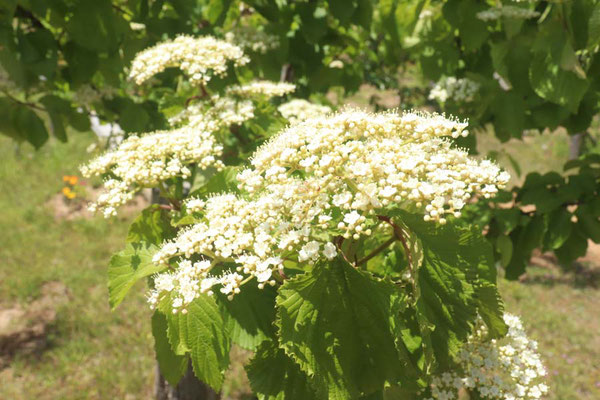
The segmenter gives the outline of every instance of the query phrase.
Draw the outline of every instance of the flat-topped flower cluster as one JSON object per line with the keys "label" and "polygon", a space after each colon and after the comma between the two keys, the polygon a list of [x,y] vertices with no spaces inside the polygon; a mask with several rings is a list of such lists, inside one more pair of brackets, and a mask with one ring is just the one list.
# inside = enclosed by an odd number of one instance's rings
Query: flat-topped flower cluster
{"label": "flat-topped flower cluster", "polygon": [[294,92],[296,88],[296,85],[285,82],[276,82],[261,80],[255,80],[245,84],[232,86],[226,89],[226,94],[235,95],[243,97],[259,97],[263,96],[268,98],[282,96]]}
{"label": "flat-topped flower cluster", "polygon": [[263,54],[270,50],[278,48],[280,44],[278,37],[251,26],[238,25],[231,28],[224,36],[225,40],[247,50],[258,53]]}
{"label": "flat-topped flower cluster", "polygon": [[483,11],[477,13],[477,18],[484,21],[492,21],[497,20],[501,18],[510,19],[529,19],[539,17],[540,13],[536,11],[531,9],[518,6],[506,5],[499,6],[493,7],[487,10]]}
{"label": "flat-topped flower cluster", "polygon": [[462,372],[447,372],[433,379],[432,391],[433,399],[438,400],[450,400],[459,399],[459,392],[462,388],[478,393],[480,398],[491,400],[534,400],[539,399],[548,392],[548,388],[544,381],[547,372],[537,351],[537,343],[527,337],[520,320],[517,316],[505,313],[504,320],[509,328],[507,336],[499,340],[488,340],[485,325],[480,321],[477,329],[460,352],[459,361]]}
{"label": "flat-topped flower cluster", "polygon": [[[195,269],[197,274],[184,274],[188,281],[182,282],[177,271],[160,276],[159,281],[169,283],[157,286],[149,298],[153,305],[168,295],[175,299],[173,311],[183,310],[188,303],[201,293],[210,293],[214,286],[220,286],[220,292],[231,296],[238,292],[240,285],[255,278],[259,285],[274,284],[285,260],[301,264],[335,257],[338,251],[332,240],[337,237],[355,240],[370,235],[379,222],[378,215],[396,207],[423,213],[425,219],[445,223],[447,214],[458,216],[466,201],[474,195],[489,197],[508,182],[509,175],[487,160],[478,162],[462,150],[454,148],[446,137],[456,137],[467,134],[467,124],[441,115],[411,112],[400,114],[395,112],[374,114],[356,110],[347,110],[338,114],[312,119],[290,126],[258,149],[251,160],[252,167],[241,172],[237,178],[243,195],[223,194],[206,199],[191,199],[186,204],[187,210],[200,217],[202,221],[182,231],[175,239],[165,243],[152,260],[158,264],[180,264],[199,255],[210,261],[211,268]],[[235,272],[217,272],[223,263],[235,263]]]}
{"label": "flat-topped flower cluster", "polygon": [[[217,132],[235,125],[239,125],[254,117],[254,99],[267,99],[288,94],[295,90],[295,84],[265,81],[253,81],[248,83],[228,87],[223,95],[217,94],[209,95],[204,87],[201,100],[191,104],[168,121],[176,129],[131,136],[112,151],[107,152],[80,169],[86,177],[98,175],[108,176],[104,183],[104,189],[95,203],[90,206],[90,211],[102,210],[106,217],[116,216],[117,208],[133,198],[138,189],[149,187],[161,187],[166,180],[177,177],[188,178],[193,167],[202,170],[212,167],[220,170],[224,164],[219,160],[224,148],[219,142]],[[228,62],[232,61],[236,65],[244,64],[247,60],[242,51],[237,47],[209,36],[198,38],[179,36],[174,40],[161,43],[138,54],[131,65],[132,76],[138,84],[169,66],[178,66],[190,75],[190,80],[203,83],[207,82],[213,74],[221,76],[226,72]]]}
{"label": "flat-topped flower cluster", "polygon": [[291,93],[296,89],[295,85],[283,82],[261,81],[263,80],[232,86],[227,88],[224,95],[214,95],[205,101],[193,103],[168,120],[171,125],[185,125],[201,129],[209,124],[217,129],[237,125],[254,118],[255,105],[252,100],[257,98],[268,99],[285,95]]}
{"label": "flat-topped flower cluster", "polygon": [[197,168],[204,169],[210,167],[221,169],[223,165],[219,158],[223,149],[210,130],[195,130],[190,126],[168,131],[160,131],[140,136],[131,136],[122,142],[115,151],[110,151],[94,159],[80,169],[82,174],[87,177],[109,173],[111,177],[104,182],[105,190],[89,208],[93,211],[101,209],[106,217],[116,215],[117,208],[130,200],[139,189],[145,187],[156,187],[166,180],[177,176],[186,177],[190,175],[191,171],[188,165],[193,163]]}
{"label": "flat-topped flower cluster", "polygon": [[431,100],[435,100],[441,103],[445,103],[449,100],[455,103],[466,103],[472,101],[474,97],[479,90],[480,84],[467,78],[443,77],[433,87],[428,97]]}
{"label": "flat-topped flower cluster", "polygon": [[217,39],[211,36],[197,37],[182,35],[173,40],[162,42],[137,54],[132,63],[129,77],[139,84],[170,67],[177,67],[184,71],[192,84],[205,84],[210,81],[213,75],[221,76],[226,73],[229,62],[236,66],[240,66],[250,62],[248,58],[240,47],[222,40]]}
{"label": "flat-topped flower cluster", "polygon": [[282,116],[288,120],[292,124],[306,120],[310,118],[321,117],[333,112],[330,107],[323,105],[315,104],[303,99],[293,99],[280,105],[278,109]]}

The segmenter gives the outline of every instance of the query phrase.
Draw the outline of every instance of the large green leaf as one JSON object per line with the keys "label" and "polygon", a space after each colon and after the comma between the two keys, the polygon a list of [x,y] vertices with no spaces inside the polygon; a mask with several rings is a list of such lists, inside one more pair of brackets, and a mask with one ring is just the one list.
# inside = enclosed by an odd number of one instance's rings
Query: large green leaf
{"label": "large green leaf", "polygon": [[573,228],[568,238],[561,247],[555,250],[555,253],[560,263],[567,266],[576,259],[585,255],[588,247],[588,241],[586,236],[581,231],[578,223]]}
{"label": "large green leaf", "polygon": [[560,208],[549,215],[548,229],[544,237],[544,248],[553,250],[561,247],[569,237],[571,233],[573,225],[571,221],[572,215],[564,208]]}
{"label": "large green leaf", "polygon": [[77,44],[90,50],[101,52],[109,51],[115,49],[126,25],[121,17],[113,12],[110,1],[106,0],[77,0],[72,15],[68,21],[66,27],[71,37]]}
{"label": "large green leaf", "polygon": [[585,204],[579,206],[576,212],[578,219],[578,224],[580,227],[582,232],[586,234],[590,239],[596,243],[600,243],[600,223],[599,218],[592,214],[589,206]]}
{"label": "large green leaf", "polygon": [[293,357],[304,371],[314,378],[323,397],[334,399],[350,399],[382,389],[385,382],[398,382],[406,373],[407,356],[399,353],[394,343],[398,333],[398,323],[395,318],[403,307],[404,300],[392,284],[375,279],[370,273],[355,269],[346,262],[338,258],[330,262],[317,264],[313,270],[289,280],[280,288],[277,300],[280,342],[286,353]]}
{"label": "large green leaf", "polygon": [[573,72],[562,69],[559,64],[553,61],[551,55],[541,52],[535,55],[530,67],[529,76],[530,82],[536,94],[548,101],[564,106],[572,112],[576,112],[583,97],[589,86],[589,82],[579,77]]}
{"label": "large green leaf", "polygon": [[215,300],[210,296],[202,294],[186,307],[186,313],[178,312],[174,314],[171,308],[170,301],[162,301],[158,308],[167,316],[168,324],[168,337],[175,354],[183,355],[189,352],[191,356],[193,369],[196,376],[215,390],[219,391],[222,385],[225,371],[229,364],[230,341],[225,324]]}
{"label": "large green leaf", "polygon": [[22,105],[17,105],[12,109],[11,118],[14,131],[22,138],[32,144],[36,149],[39,148],[48,140],[49,136],[43,122],[36,113],[26,106]]}
{"label": "large green leaf", "polygon": [[242,291],[229,301],[226,296],[219,294],[220,306],[230,336],[233,342],[242,347],[253,351],[259,344],[268,338],[275,338],[275,302],[276,292],[274,288],[268,286],[263,289],[259,289],[255,283],[250,283],[245,285]]}
{"label": "large green leaf", "polygon": [[435,328],[431,334],[432,344],[436,358],[441,365],[448,364],[471,332],[472,324],[477,313],[483,318],[493,337],[499,337],[506,334],[507,328],[503,321],[503,305],[496,287],[497,272],[494,263],[492,246],[475,227],[464,227],[453,224],[439,225],[424,222],[420,216],[401,213],[402,220],[419,240],[422,250],[422,262],[418,271],[418,279],[420,296],[417,304],[428,320]]}
{"label": "large green leaf", "polygon": [[506,268],[506,278],[513,280],[517,279],[525,272],[526,266],[533,250],[540,246],[547,228],[547,221],[543,215],[536,215],[525,223],[525,225],[517,228],[510,234],[514,247],[511,260]]}
{"label": "large green leaf", "polygon": [[308,377],[292,359],[285,354],[284,350],[278,348],[275,342],[269,340],[264,342],[259,346],[250,362],[246,367],[247,373],[253,393],[257,394],[260,400],[277,400],[294,399],[309,400],[317,398],[316,394],[309,381]]}
{"label": "large green leaf", "polygon": [[119,305],[133,285],[139,280],[143,278],[154,274],[160,272],[166,268],[165,266],[158,266],[152,263],[152,257],[158,248],[155,245],[142,242],[136,243],[128,243],[124,250],[113,255],[111,258],[108,269],[108,277],[109,303],[113,309]]}
{"label": "large green leaf", "polygon": [[525,128],[525,115],[523,111],[525,108],[525,104],[521,95],[512,90],[506,92],[502,91],[498,91],[492,103],[495,133],[501,141],[506,141],[512,137],[520,138],[522,133]]}
{"label": "large green leaf", "polygon": [[168,340],[167,331],[168,326],[166,317],[156,310],[152,317],[152,329],[155,345],[154,344],[155,353],[161,374],[171,386],[176,386],[180,380],[186,373],[189,361],[189,355],[178,355],[174,353]]}

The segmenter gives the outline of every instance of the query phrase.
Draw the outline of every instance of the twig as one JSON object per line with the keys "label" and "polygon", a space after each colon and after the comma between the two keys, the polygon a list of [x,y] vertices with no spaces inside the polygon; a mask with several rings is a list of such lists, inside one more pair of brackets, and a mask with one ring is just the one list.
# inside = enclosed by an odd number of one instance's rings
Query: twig
{"label": "twig", "polygon": [[8,92],[2,89],[2,93],[14,102],[18,103],[18,104],[22,105],[41,111],[47,112],[49,111],[44,108],[40,107],[35,104],[21,101],[13,96]]}
{"label": "twig", "polygon": [[359,266],[367,262],[389,246],[398,239],[396,237],[392,237],[385,242],[374,250],[368,255],[361,259],[356,262],[356,266]]}

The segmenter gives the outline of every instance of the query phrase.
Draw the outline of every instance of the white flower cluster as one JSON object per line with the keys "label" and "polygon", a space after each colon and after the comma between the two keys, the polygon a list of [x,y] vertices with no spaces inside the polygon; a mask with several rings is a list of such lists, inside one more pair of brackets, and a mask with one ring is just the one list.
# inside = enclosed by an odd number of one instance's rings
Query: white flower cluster
{"label": "white flower cluster", "polygon": [[227,88],[226,93],[232,95],[251,97],[262,96],[269,98],[281,96],[294,92],[297,87],[293,84],[282,82],[277,82],[260,80],[262,81],[254,81],[241,85],[237,85]]}
{"label": "white flower cluster", "polygon": [[209,102],[198,102],[190,105],[174,116],[169,119],[169,123],[174,126],[179,126],[183,125],[197,129],[216,131],[224,127],[228,127],[232,125],[238,125],[254,117],[254,112],[255,108],[253,102],[249,100],[240,100],[227,96],[212,95]]}
{"label": "white flower cluster", "polygon": [[490,8],[487,10],[477,13],[477,18],[484,21],[490,21],[497,20],[501,18],[514,19],[529,19],[538,17],[540,14],[539,12],[526,8],[517,6],[505,5],[494,7]]}
{"label": "white flower cluster", "polygon": [[537,352],[537,343],[527,337],[520,320],[517,316],[505,313],[504,320],[509,328],[507,336],[500,340],[486,340],[487,331],[481,320],[475,334],[471,336],[459,355],[459,363],[462,368],[461,372],[447,372],[433,379],[432,390],[433,400],[452,400],[461,398],[458,393],[462,389],[478,393],[480,398],[491,400],[534,400],[539,399],[548,392],[548,388],[544,381],[546,371]]}
{"label": "white flower cluster", "polygon": [[[256,151],[252,159],[252,167],[238,174],[239,187],[246,196],[224,194],[207,199],[191,199],[186,204],[187,211],[202,214],[202,222],[182,231],[174,240],[165,243],[152,259],[156,264],[169,264],[173,258],[190,259],[195,253],[210,258],[215,266],[223,262],[235,263],[238,270],[215,277],[212,270],[203,270],[202,275],[194,277],[198,285],[173,286],[171,295],[182,300],[182,310],[194,295],[181,288],[194,288],[197,297],[200,293],[209,293],[214,285],[221,285],[220,291],[231,296],[238,292],[240,285],[255,277],[260,285],[274,284],[284,260],[310,264],[321,258],[332,259],[338,252],[332,241],[334,235],[355,240],[372,234],[372,228],[380,222],[377,215],[389,208],[417,209],[425,214],[425,219],[445,223],[445,214],[460,215],[460,210],[473,194],[489,197],[506,184],[510,176],[489,161],[477,162],[464,151],[452,148],[449,141],[443,137],[465,135],[467,124],[435,114],[413,113],[389,113],[373,114],[356,110],[348,110],[341,113],[313,119],[290,126]],[[168,294],[157,291],[149,296],[153,304]]]}
{"label": "white flower cluster", "polygon": [[104,191],[90,208],[93,212],[100,208],[106,217],[116,215],[116,209],[131,199],[137,190],[144,187],[155,187],[167,179],[180,176],[187,177],[191,174],[188,164],[195,163],[201,170],[212,166],[220,170],[223,166],[221,161],[216,158],[222,154],[222,146],[216,142],[215,138],[211,131],[199,131],[189,127],[184,127],[170,131],[160,131],[140,136],[132,136],[123,141],[116,150],[108,152],[96,158],[81,168],[82,174],[87,177],[109,173],[112,177],[104,183]]}
{"label": "white flower cluster", "polygon": [[472,101],[481,86],[478,83],[467,78],[443,77],[435,84],[430,93],[428,98],[431,100],[435,100],[442,104],[450,99],[452,101],[456,103],[466,103]]}
{"label": "white flower cluster", "polygon": [[293,92],[296,88],[294,84],[265,81],[254,81],[247,84],[237,85],[227,88],[225,96],[215,95],[211,96],[210,100],[206,102],[199,102],[189,105],[188,107],[169,119],[169,123],[174,126],[184,124],[188,126],[200,129],[210,129],[215,130],[233,125],[238,125],[253,118],[255,107],[253,101],[243,98],[252,97],[257,97],[270,98],[284,95]]}
{"label": "white flower cluster", "polygon": [[231,30],[226,33],[224,37],[227,42],[232,43],[244,49],[246,49],[256,53],[264,54],[268,51],[278,48],[280,43],[277,37],[251,26],[238,26],[231,27]]}
{"label": "white flower cluster", "polygon": [[139,84],[170,67],[178,67],[187,74],[192,84],[205,84],[210,80],[213,74],[220,76],[225,75],[229,61],[236,66],[244,65],[249,61],[248,57],[244,54],[241,48],[225,41],[208,36],[198,38],[182,35],[172,40],[160,43],[137,54],[132,63],[129,77]]}
{"label": "white flower cluster", "polygon": [[332,112],[331,108],[327,106],[312,103],[303,99],[294,99],[282,104],[278,108],[278,110],[282,116],[288,120],[292,124],[293,124],[312,118],[322,117]]}

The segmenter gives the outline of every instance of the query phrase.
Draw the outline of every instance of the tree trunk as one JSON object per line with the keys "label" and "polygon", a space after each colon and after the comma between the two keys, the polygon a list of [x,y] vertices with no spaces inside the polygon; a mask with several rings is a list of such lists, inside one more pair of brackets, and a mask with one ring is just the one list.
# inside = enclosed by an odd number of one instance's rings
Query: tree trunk
{"label": "tree trunk", "polygon": [[[216,400],[220,399],[220,395],[213,390],[208,385],[197,379],[193,372],[190,360],[187,371],[176,387],[170,385],[161,374],[158,363],[155,365],[155,376],[154,395],[157,400]],[[165,199],[161,198],[159,190],[152,188],[152,196],[151,200],[152,204],[166,204]]]}
{"label": "tree trunk", "polygon": [[176,387],[169,385],[160,372],[158,365],[156,365],[155,371],[155,384],[154,393],[157,400],[220,400],[220,395],[218,394],[207,385],[196,378],[193,372],[191,362],[186,373]]}
{"label": "tree trunk", "polygon": [[569,149],[569,160],[572,160],[578,158],[581,152],[582,143],[584,138],[585,132],[581,133],[578,133],[574,135],[570,136]]}

